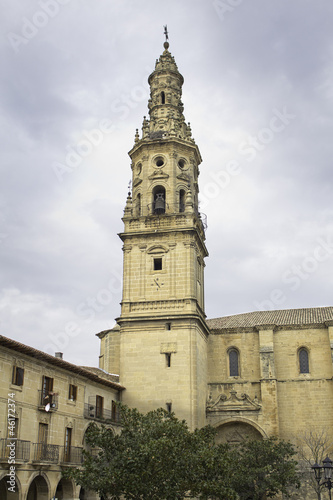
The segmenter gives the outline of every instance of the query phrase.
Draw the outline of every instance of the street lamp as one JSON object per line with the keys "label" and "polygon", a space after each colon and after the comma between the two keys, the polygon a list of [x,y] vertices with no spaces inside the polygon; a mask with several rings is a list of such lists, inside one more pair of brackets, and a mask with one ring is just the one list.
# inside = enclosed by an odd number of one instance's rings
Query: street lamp
{"label": "street lamp", "polygon": [[[315,463],[311,468],[314,470],[315,478],[319,486],[324,485],[327,489],[328,487],[329,495],[329,499],[332,500],[331,494],[332,484],[333,486],[332,479],[332,470],[333,472],[332,460],[327,456],[323,461],[323,466],[318,465],[320,464]],[[323,481],[321,482],[323,471],[324,473]]]}

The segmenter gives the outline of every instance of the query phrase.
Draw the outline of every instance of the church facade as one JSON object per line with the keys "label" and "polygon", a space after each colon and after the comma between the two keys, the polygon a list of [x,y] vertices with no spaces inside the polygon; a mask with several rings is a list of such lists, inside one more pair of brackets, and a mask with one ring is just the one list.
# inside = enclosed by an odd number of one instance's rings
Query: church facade
{"label": "church facade", "polygon": [[185,122],[181,98],[183,79],[169,50],[169,44],[165,41],[164,50],[148,80],[150,87],[149,118],[144,117],[141,136],[136,130],[134,145],[130,152],[132,175],[132,192],[128,194],[123,218],[124,229],[120,236],[123,242],[123,292],[120,316],[114,329],[98,333],[101,343],[100,368],[120,376],[120,382],[126,389],[123,394],[123,402],[144,412],[157,407],[164,407],[187,421],[191,429],[210,423],[217,428],[218,441],[238,441],[247,436],[258,438],[274,436],[293,441],[312,426],[316,429],[328,429],[329,437],[333,442],[333,307],[257,312],[206,320],[204,301],[204,277],[205,259],[208,255],[205,240],[206,221],[198,208],[198,181],[201,158],[199,149],[192,137],[190,124]]}
{"label": "church facade", "polygon": [[[62,467],[77,467],[81,465],[86,431],[91,422],[105,423],[120,433],[116,401],[121,401],[144,412],[161,407],[174,412],[178,418],[185,419],[192,430],[210,423],[216,428],[218,442],[238,442],[247,437],[258,439],[274,436],[299,444],[299,439],[313,429],[313,436],[324,436],[326,448],[333,456],[333,307],[271,311],[260,311],[213,319],[206,319],[204,296],[204,278],[205,260],[208,255],[205,235],[206,221],[198,206],[200,151],[192,136],[190,124],[186,123],[181,99],[183,79],[165,41],[164,50],[148,80],[150,85],[149,118],[144,117],[141,136],[136,130],[134,145],[130,151],[132,175],[132,190],[128,195],[123,217],[124,228],[120,236],[123,243],[123,291],[120,315],[114,328],[97,334],[101,344],[99,368],[81,367],[63,361],[61,352],[52,356],[0,335],[0,421],[0,498],[20,500],[47,500],[52,497],[61,500],[95,500],[98,496],[61,477]],[[312,500],[318,496],[307,487],[297,498]],[[15,449],[15,479],[10,470],[10,445]],[[15,411],[11,406],[15,397]]]}

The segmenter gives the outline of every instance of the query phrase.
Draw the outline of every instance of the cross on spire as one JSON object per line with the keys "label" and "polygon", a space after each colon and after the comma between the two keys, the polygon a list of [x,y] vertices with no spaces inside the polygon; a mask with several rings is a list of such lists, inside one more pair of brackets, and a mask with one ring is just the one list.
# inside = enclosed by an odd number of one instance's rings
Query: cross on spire
{"label": "cross on spire", "polygon": [[165,25],[164,28],[164,34],[166,38],[166,41],[169,39],[167,27],[167,25]]}

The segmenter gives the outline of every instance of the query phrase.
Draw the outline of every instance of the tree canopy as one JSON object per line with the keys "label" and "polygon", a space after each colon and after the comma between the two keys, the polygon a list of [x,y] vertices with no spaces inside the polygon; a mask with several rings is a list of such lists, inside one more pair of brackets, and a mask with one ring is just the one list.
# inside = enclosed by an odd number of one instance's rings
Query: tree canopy
{"label": "tree canopy", "polygon": [[279,441],[275,438],[270,438],[265,440],[246,440],[234,449],[234,459],[237,463],[237,467],[233,479],[235,488],[241,500],[260,500],[273,497],[280,492],[288,496],[288,488],[292,485],[299,489],[299,479],[296,470],[297,462],[292,459],[296,453],[293,447],[290,443],[283,441]]}
{"label": "tree canopy", "polygon": [[120,405],[122,428],[118,434],[108,427],[91,424],[86,433],[86,440],[91,450],[84,453],[84,461],[81,469],[69,469],[64,473],[86,489],[96,491],[99,495],[112,500],[127,499],[140,500],[148,498],[155,500],[179,500],[189,497],[202,499],[249,500],[258,500],[270,497],[280,491],[287,493],[288,486],[297,484],[296,463],[292,458],[294,452],[291,444],[275,441],[271,439],[260,441],[246,441],[240,446],[231,446],[227,444],[215,444],[215,430],[209,426],[191,432],[185,421],[178,420],[174,414],[161,409],[151,411],[145,415],[136,410]]}

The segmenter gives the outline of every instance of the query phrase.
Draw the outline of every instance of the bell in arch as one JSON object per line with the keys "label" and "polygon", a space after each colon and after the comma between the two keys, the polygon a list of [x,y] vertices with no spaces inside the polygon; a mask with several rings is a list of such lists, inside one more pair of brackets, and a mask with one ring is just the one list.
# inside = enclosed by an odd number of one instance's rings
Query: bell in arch
{"label": "bell in arch", "polygon": [[160,214],[165,213],[165,193],[161,191],[155,193],[154,208],[154,213],[156,214]]}

